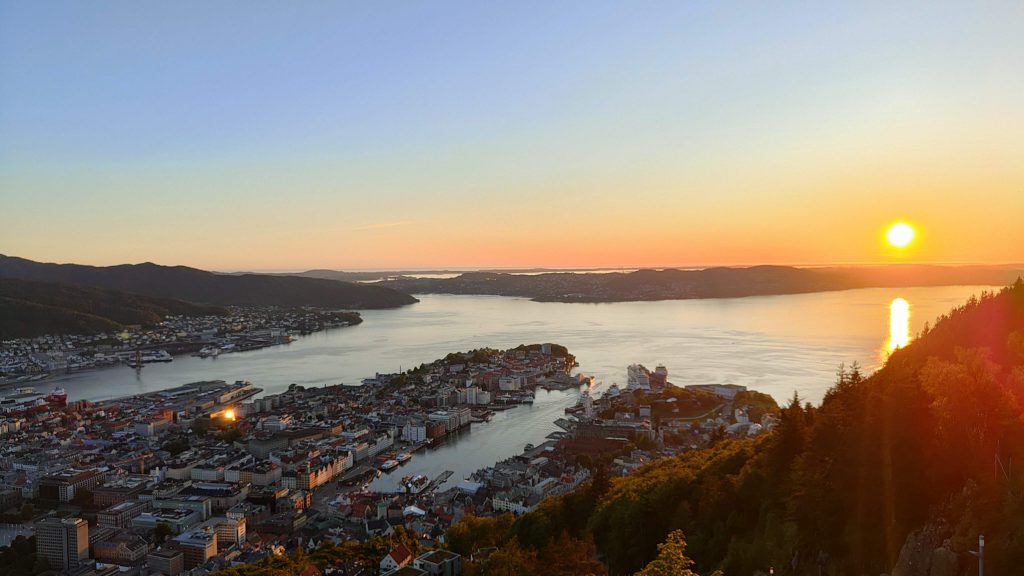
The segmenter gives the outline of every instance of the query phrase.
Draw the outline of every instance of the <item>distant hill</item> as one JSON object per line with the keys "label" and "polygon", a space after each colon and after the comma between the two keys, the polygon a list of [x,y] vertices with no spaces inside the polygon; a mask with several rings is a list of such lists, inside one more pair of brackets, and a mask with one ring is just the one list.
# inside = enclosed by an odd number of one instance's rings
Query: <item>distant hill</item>
{"label": "distant hill", "polygon": [[155,297],[176,299],[212,305],[235,305],[310,306],[326,308],[367,309],[392,308],[416,302],[415,298],[391,288],[312,278],[255,274],[230,275],[220,274],[182,266],[163,266],[151,263],[131,264],[103,267],[69,264],[42,263],[20,258],[0,255],[0,278],[8,278],[99,287]]}
{"label": "distant hill", "polygon": [[905,265],[862,267],[803,268],[768,265],[748,267],[717,267],[698,270],[640,270],[633,272],[584,273],[558,272],[527,275],[498,272],[468,272],[453,278],[422,278],[402,277],[378,283],[411,294],[434,293],[496,295],[524,297],[539,301],[576,302],[602,302],[717,298],[805,293],[857,288],[956,285],[1006,285],[1024,274],[1024,266],[951,266]]}
{"label": "distant hill", "polygon": [[167,315],[199,316],[224,314],[223,308],[193,304],[171,299],[149,297],[100,288],[11,279],[0,279],[0,339],[33,337],[50,334],[93,334],[118,330],[127,325],[151,325],[159,322]]}

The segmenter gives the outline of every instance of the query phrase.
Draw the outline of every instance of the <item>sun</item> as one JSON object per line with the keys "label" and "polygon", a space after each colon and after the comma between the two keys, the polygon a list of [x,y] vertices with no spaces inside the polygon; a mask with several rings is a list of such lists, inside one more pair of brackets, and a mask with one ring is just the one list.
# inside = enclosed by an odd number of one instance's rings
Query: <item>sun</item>
{"label": "sun", "polygon": [[888,243],[894,247],[903,248],[910,244],[914,239],[916,233],[913,227],[906,223],[902,222],[894,223],[887,231],[886,236]]}

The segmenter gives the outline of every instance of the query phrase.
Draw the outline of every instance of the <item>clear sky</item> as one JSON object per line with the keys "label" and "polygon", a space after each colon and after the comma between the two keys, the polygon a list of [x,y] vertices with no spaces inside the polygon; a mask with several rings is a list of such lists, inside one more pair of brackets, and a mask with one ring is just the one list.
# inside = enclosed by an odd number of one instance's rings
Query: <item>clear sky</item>
{"label": "clear sky", "polygon": [[[607,266],[918,261],[1001,262],[1024,260],[1024,2],[814,3],[585,2],[1,2],[0,7],[0,252],[39,260],[99,264],[150,261],[223,270],[333,268]],[[903,252],[884,248],[883,229],[898,218],[915,224],[919,237]]]}

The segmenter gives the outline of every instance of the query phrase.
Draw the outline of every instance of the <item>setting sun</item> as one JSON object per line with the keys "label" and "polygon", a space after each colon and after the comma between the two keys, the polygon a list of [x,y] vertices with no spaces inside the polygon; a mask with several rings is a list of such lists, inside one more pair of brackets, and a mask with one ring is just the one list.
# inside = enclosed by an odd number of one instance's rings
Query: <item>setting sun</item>
{"label": "setting sun", "polygon": [[887,240],[890,245],[901,248],[905,247],[913,241],[915,236],[915,230],[908,224],[901,222],[891,225],[886,234]]}

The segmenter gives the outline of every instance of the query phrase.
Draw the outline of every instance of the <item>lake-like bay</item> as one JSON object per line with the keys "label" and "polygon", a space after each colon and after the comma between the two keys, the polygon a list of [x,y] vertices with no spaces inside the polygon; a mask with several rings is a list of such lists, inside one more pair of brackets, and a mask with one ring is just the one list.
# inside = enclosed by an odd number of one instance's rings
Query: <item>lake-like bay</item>
{"label": "lake-like bay", "polygon": [[[54,380],[67,390],[70,400],[100,400],[158,390],[200,380],[249,380],[269,393],[283,391],[291,383],[309,386],[340,383],[357,384],[378,372],[394,372],[437,359],[449,353],[483,347],[506,348],[526,343],[555,342],[566,346],[577,358],[582,372],[597,376],[596,394],[613,382],[624,384],[627,364],[666,365],[673,384],[735,383],[773,395],[781,403],[798,391],[801,397],[817,404],[833,381],[838,364],[857,362],[870,373],[882,363],[892,345],[916,334],[923,325],[991,286],[957,286],[851,290],[795,295],[716,299],[588,304],[547,303],[497,296],[420,295],[420,302],[400,309],[361,312],[365,322],[355,327],[334,329],[305,336],[287,345],[205,359],[182,356],[167,364],[152,364],[137,372],[124,366],[66,375]],[[477,425],[454,441],[421,453],[390,476],[455,470],[450,484],[481,467],[520,452],[524,444],[542,442],[565,407],[575,403],[578,392],[538,392],[535,404],[497,414],[491,422]],[[393,488],[396,478],[378,478],[376,488]]]}

